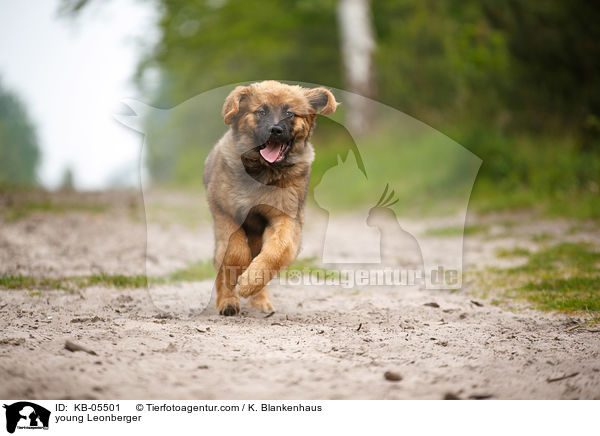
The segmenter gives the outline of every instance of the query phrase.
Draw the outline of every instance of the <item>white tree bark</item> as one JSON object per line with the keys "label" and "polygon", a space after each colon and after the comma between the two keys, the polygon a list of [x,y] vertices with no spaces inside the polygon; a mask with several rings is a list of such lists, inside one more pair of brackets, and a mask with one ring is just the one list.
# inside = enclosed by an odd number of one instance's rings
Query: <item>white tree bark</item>
{"label": "white tree bark", "polygon": [[[370,98],[374,97],[374,88],[372,59],[375,46],[374,33],[372,25],[372,19],[369,0],[340,0],[338,6],[338,18],[345,79],[350,92]],[[346,104],[348,112],[348,126],[358,133],[362,133],[368,129],[370,122],[371,114],[370,105],[363,99],[352,96]]]}

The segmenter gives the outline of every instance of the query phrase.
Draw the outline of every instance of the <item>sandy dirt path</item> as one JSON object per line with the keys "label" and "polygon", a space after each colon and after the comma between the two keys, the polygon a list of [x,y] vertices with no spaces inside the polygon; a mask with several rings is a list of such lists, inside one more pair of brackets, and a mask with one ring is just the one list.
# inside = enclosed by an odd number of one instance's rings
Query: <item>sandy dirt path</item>
{"label": "sandy dirt path", "polygon": [[[473,294],[468,283],[459,291],[425,291],[409,287],[386,287],[351,290],[328,286],[271,285],[272,298],[277,310],[271,317],[243,305],[241,317],[220,318],[212,304],[206,311],[190,318],[166,315],[155,306],[147,289],[86,288],[74,293],[61,290],[0,290],[0,397],[5,398],[60,398],[81,399],[124,398],[238,399],[440,399],[445,397],[474,398],[600,399],[600,334],[586,329],[571,329],[573,317],[536,311],[521,306],[497,307]],[[88,201],[107,201],[111,205],[108,211],[33,212],[23,218],[0,222],[0,274],[49,276],[83,275],[101,272],[129,274],[144,273],[146,266],[146,224],[138,196],[127,194],[104,194]],[[542,232],[558,240],[598,241],[594,230],[567,231],[574,224],[566,221],[534,221],[512,216],[519,226],[502,227],[507,217],[486,218],[490,229],[485,236],[470,236],[465,242],[465,258],[468,269],[504,263],[493,255],[496,249],[529,240],[525,236]],[[200,229],[159,219],[147,223],[154,240],[148,247],[148,273],[163,274],[209,256],[212,249],[210,227]],[[70,352],[63,347],[69,339],[95,352]],[[318,237],[308,224],[305,235],[305,253],[311,254],[311,239]],[[168,197],[167,211],[190,199]],[[401,375],[402,381],[385,380],[386,370]],[[449,239],[440,238],[441,246]]]}

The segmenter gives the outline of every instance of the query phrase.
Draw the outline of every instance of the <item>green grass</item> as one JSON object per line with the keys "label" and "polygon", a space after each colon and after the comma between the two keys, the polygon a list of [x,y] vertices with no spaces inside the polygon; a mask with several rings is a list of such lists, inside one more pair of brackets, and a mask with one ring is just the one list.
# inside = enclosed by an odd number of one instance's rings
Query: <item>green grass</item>
{"label": "green grass", "polygon": [[600,262],[600,252],[595,250],[591,244],[587,243],[561,243],[559,244],[542,249],[537,252],[530,254],[528,262],[525,265],[511,269],[512,272],[524,272],[537,274],[568,269],[572,269],[582,273],[590,273],[598,270],[598,266]]}
{"label": "green grass", "polygon": [[[147,277],[143,275],[125,275],[97,274],[86,276],[76,276],[57,278],[46,278],[18,275],[10,275],[0,276],[0,289],[19,290],[26,289],[31,291],[30,295],[40,295],[38,291],[57,289],[61,290],[74,291],[92,286],[101,286],[119,289],[130,288],[142,288],[150,284],[165,284],[181,282],[193,282],[214,279],[216,274],[211,260],[207,260],[194,263],[167,275],[156,277]],[[316,263],[317,258],[303,258],[298,260],[287,270],[304,274],[324,274],[328,277],[339,278],[339,273],[319,267]]]}
{"label": "green grass", "polygon": [[470,225],[463,228],[459,226],[444,227],[438,228],[434,228],[426,230],[425,234],[429,236],[446,237],[453,237],[462,235],[467,236],[476,234],[486,232],[489,226],[481,225]]}
{"label": "green grass", "polygon": [[480,274],[476,280],[483,296],[493,292],[497,302],[513,299],[529,302],[538,309],[559,311],[569,313],[600,312],[600,252],[589,243],[562,243],[542,248],[535,253],[519,247],[511,250],[499,250],[496,254],[500,257],[527,257],[527,261],[524,265],[505,269],[491,268]]}
{"label": "green grass", "polygon": [[167,282],[196,281],[201,281],[214,278],[216,275],[212,261],[201,261],[192,264],[182,269],[180,269],[170,274],[167,278]]}
{"label": "green grass", "polygon": [[20,204],[19,202],[3,209],[2,216],[5,221],[16,221],[27,217],[33,213],[37,212],[48,213],[61,214],[72,211],[94,213],[102,213],[109,209],[107,205],[92,203],[59,203],[48,200],[29,200]]}
{"label": "green grass", "polygon": [[340,272],[333,270],[329,270],[318,265],[318,258],[314,257],[310,257],[306,258],[302,258],[298,259],[291,265],[287,268],[286,273],[310,274],[317,275],[321,275],[324,277],[339,279],[340,277]]}
{"label": "green grass", "polygon": [[0,288],[9,289],[34,289],[39,290],[60,289],[73,291],[77,289],[93,286],[103,286],[121,289],[124,288],[140,288],[146,286],[147,282],[146,276],[140,275],[129,276],[123,275],[96,274],[88,276],[77,276],[58,278],[43,278],[19,275],[15,276],[12,275],[0,276]]}
{"label": "green grass", "polygon": [[145,275],[132,275],[134,276],[119,275],[98,274],[80,278],[79,287],[100,286],[107,286],[120,289],[123,288],[139,288],[147,285],[147,279]]}
{"label": "green grass", "polygon": [[550,234],[542,232],[534,235],[531,237],[531,241],[539,243],[543,242],[547,242],[553,239],[553,236]]}
{"label": "green grass", "polygon": [[44,278],[40,278],[18,275],[16,276],[10,275],[0,276],[0,287],[6,289],[30,289],[34,288],[41,289],[66,289],[64,285],[65,279]]}
{"label": "green grass", "polygon": [[501,248],[497,250],[495,254],[499,258],[525,257],[530,255],[530,251],[528,249],[520,247],[518,247],[511,249],[507,249]]}
{"label": "green grass", "polygon": [[583,277],[557,278],[542,280],[538,282],[529,282],[520,289],[522,296],[544,310],[573,311],[600,311],[600,276],[587,277]]}

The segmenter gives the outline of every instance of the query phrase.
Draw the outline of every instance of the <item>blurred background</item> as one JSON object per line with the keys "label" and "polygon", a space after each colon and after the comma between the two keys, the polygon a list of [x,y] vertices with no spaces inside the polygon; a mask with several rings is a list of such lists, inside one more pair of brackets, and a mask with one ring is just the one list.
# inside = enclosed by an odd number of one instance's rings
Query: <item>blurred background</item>
{"label": "blurred background", "polygon": [[[114,113],[128,111],[118,102],[130,96],[159,108],[172,108],[201,93],[232,83],[269,79],[314,83],[346,90],[379,101],[420,120],[465,147],[483,160],[470,205],[478,211],[532,208],[547,213],[599,219],[600,148],[600,4],[581,0],[533,2],[514,0],[419,1],[415,0],[318,0],[249,2],[240,0],[141,0],[137,1],[59,0],[33,5],[4,1],[0,8],[0,185],[5,189],[32,187],[96,190],[138,186],[140,135],[123,128],[113,118]],[[199,187],[208,143],[199,144],[191,112],[177,111],[177,118],[161,124],[157,119],[146,120],[147,129],[161,132],[149,141],[145,166],[153,183],[176,188]],[[379,121],[366,104],[349,99],[339,115],[371,141],[384,167],[395,147],[393,128]],[[337,122],[322,118],[316,133],[320,150],[314,165],[315,181],[335,160],[340,151],[352,149],[352,139]],[[340,198],[340,207],[352,205],[356,197]],[[223,134],[226,126],[219,124],[216,134]]]}

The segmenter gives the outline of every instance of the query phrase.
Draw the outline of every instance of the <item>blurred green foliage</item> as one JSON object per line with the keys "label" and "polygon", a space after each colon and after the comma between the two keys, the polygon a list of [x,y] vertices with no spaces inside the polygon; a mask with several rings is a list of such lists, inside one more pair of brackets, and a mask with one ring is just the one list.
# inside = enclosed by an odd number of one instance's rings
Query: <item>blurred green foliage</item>
{"label": "blurred green foliage", "polygon": [[157,46],[141,63],[137,77],[141,81],[147,68],[158,67],[163,80],[157,99],[159,105],[173,105],[207,90],[237,82],[271,79],[312,82],[341,88],[339,45],[335,11],[336,0],[309,0],[286,2],[275,0],[266,0],[259,3],[239,0],[218,0],[200,1],[190,0],[157,1],[162,12],[158,25],[162,36]]}
{"label": "blurred green foliage", "polygon": [[[600,3],[581,0],[532,2],[521,0],[371,0],[371,7],[377,46],[374,59],[377,100],[405,112],[439,130],[482,158],[483,163],[471,204],[481,210],[534,206],[547,211],[600,218],[598,195],[600,183],[600,37]],[[310,0],[249,2],[242,0],[146,0],[158,7],[160,40],[142,59],[136,77],[141,89],[150,93],[148,97],[157,107],[172,107],[203,92],[232,83],[271,79],[306,82],[344,89],[344,84],[335,0]],[[148,142],[150,172],[158,182],[182,184],[199,183],[205,151],[196,138],[216,139],[226,128],[218,118],[220,102],[214,101],[215,131],[205,134],[194,129],[193,115],[181,113],[177,122],[157,123],[155,118],[148,122],[149,129],[164,131]],[[348,150],[345,130],[323,121],[317,132],[320,147],[314,169],[319,172],[339,150]],[[391,132],[377,132],[384,167],[394,146]],[[92,0],[63,0],[63,10],[74,14]],[[158,88],[147,87],[156,72],[160,78]]]}
{"label": "blurred green foliage", "polygon": [[17,96],[5,89],[0,82],[0,186],[30,186],[36,184],[36,168],[40,157],[35,130],[30,121],[23,105]]}

